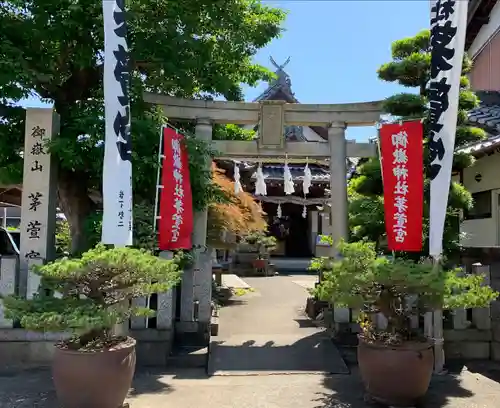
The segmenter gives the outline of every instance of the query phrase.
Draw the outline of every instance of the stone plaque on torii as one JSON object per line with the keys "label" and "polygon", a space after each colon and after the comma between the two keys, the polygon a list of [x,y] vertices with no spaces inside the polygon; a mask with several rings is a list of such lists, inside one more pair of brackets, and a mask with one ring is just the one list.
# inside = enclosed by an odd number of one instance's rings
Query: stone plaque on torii
{"label": "stone plaque on torii", "polygon": [[[144,100],[149,103],[161,106],[166,116],[170,119],[196,121],[196,136],[205,141],[211,141],[213,124],[259,125],[259,139],[251,141],[212,141],[213,149],[220,153],[219,158],[244,161],[264,161],[268,158],[276,158],[328,160],[330,168],[331,212],[330,220],[332,237],[334,244],[331,249],[331,257],[336,256],[336,243],[348,236],[348,210],[346,168],[346,157],[368,158],[377,156],[377,146],[372,143],[357,143],[345,140],[345,130],[347,126],[371,126],[379,121],[382,110],[382,101],[340,104],[310,104],[288,103],[284,101],[239,102],[221,101],[191,100],[150,93],[145,93]],[[180,321],[176,326],[176,331],[180,334],[201,339],[206,338],[211,318],[211,292],[212,278],[211,257],[206,254],[198,257],[192,270],[183,272]],[[285,140],[283,128],[287,125],[324,127],[328,129],[328,140],[321,142],[289,142]],[[206,243],[207,221],[207,211],[195,214],[193,245],[204,247]],[[283,69],[288,61],[281,65],[271,60],[286,81]]]}

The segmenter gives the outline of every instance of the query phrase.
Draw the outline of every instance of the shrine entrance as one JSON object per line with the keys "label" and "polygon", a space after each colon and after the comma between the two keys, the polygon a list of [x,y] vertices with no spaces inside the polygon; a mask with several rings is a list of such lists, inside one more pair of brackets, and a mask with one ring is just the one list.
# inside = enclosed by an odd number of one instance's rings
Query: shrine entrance
{"label": "shrine entrance", "polygon": [[309,233],[308,222],[308,218],[303,216],[303,210],[300,206],[293,204],[285,204],[282,206],[284,215],[287,223],[287,235],[285,238],[285,256],[292,258],[311,258],[314,256],[310,240],[307,240]]}
{"label": "shrine entrance", "polygon": [[299,258],[310,258],[314,257],[314,251],[311,240],[310,227],[311,222],[309,212],[304,218],[304,211],[302,206],[295,204],[287,203],[280,205],[281,211],[281,217],[277,217],[278,209],[278,205],[271,203],[264,203],[262,207],[264,211],[268,216],[269,234],[277,239],[277,248],[272,255],[276,257]]}
{"label": "shrine entrance", "polygon": [[[196,122],[195,135],[202,140],[212,142],[213,147],[220,155],[217,160],[251,163],[255,164],[256,173],[264,173],[266,163],[277,163],[283,167],[282,179],[297,185],[296,190],[302,189],[302,177],[308,164],[320,163],[323,169],[316,182],[323,182],[323,196],[299,195],[287,192],[275,196],[257,191],[257,184],[268,183],[270,179],[263,176],[255,184],[255,198],[263,203],[291,207],[281,211],[295,226],[291,227],[285,242],[285,255],[294,257],[310,255],[307,242],[313,243],[313,235],[320,232],[310,227],[303,237],[305,224],[314,219],[313,225],[317,226],[318,207],[334,209],[328,213],[328,224],[323,226],[322,234],[331,235],[334,245],[315,256],[337,256],[336,243],[348,236],[347,211],[347,157],[364,158],[377,156],[376,145],[371,143],[358,143],[344,139],[346,126],[372,126],[380,120],[382,101],[344,104],[301,104],[294,100],[259,100],[255,102],[241,102],[190,100],[145,92],[144,101],[161,106],[165,116],[171,119]],[[212,269],[212,250],[206,247],[207,223],[207,210],[194,215],[193,247],[203,249],[195,251],[194,268],[184,271],[181,284],[180,299],[177,303],[181,311],[176,313],[173,293],[163,297],[163,302],[169,304],[173,312],[171,325],[174,325],[174,316],[181,316],[175,323],[176,338],[183,344],[207,345],[210,340]],[[251,141],[212,140],[212,128],[215,123],[234,124],[249,128],[258,128],[258,137]],[[281,67],[277,68],[278,81],[273,88],[285,92],[291,83]],[[295,165],[298,169],[295,175],[284,177]],[[305,218],[301,213],[305,208],[306,214]],[[269,216],[278,215],[277,210]]]}

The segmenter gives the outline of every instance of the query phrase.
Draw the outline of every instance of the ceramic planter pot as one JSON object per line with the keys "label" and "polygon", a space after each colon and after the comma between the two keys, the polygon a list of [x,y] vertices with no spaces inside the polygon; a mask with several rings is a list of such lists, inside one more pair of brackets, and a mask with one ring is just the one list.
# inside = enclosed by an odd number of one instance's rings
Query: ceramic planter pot
{"label": "ceramic planter pot", "polygon": [[130,337],[128,340],[115,348],[108,350],[102,350],[90,352],[83,352],[64,349],[57,347],[52,366],[53,380],[60,405],[65,408],[121,408],[130,388],[135,370],[136,360],[136,354],[135,349],[136,341]]}
{"label": "ceramic planter pot", "polygon": [[434,359],[432,346],[432,342],[407,342],[397,346],[365,342],[360,335],[358,349],[358,362],[361,375],[369,399],[388,406],[405,407],[418,405],[426,394],[429,386],[433,370]]}

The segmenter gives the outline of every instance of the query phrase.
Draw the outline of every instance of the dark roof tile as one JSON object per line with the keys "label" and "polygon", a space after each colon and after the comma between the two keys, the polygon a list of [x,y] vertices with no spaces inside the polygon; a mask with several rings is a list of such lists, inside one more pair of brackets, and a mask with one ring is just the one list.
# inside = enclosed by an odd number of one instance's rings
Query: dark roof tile
{"label": "dark roof tile", "polygon": [[[284,174],[284,164],[264,164],[262,167],[265,179],[270,180],[283,180]],[[311,164],[309,166],[312,176],[312,182],[319,183],[330,181],[330,173],[327,169],[317,165]],[[289,167],[294,181],[303,181],[305,165],[290,164]],[[350,169],[346,168],[346,174],[349,179],[356,166],[349,162]],[[251,178],[255,180],[257,174],[254,173]]]}
{"label": "dark roof tile", "polygon": [[[468,119],[471,124],[475,124],[481,126],[487,127],[489,131],[496,132],[500,132],[500,102],[497,104],[490,104],[490,102],[484,102],[482,101],[479,107],[472,109],[468,114]],[[492,98],[489,100],[492,101]]]}

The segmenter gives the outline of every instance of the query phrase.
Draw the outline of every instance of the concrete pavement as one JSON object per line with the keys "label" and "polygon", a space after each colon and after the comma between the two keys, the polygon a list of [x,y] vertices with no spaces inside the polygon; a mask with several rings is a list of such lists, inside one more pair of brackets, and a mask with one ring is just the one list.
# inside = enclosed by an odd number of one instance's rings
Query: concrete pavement
{"label": "concrete pavement", "polygon": [[240,297],[235,298],[236,304],[221,309],[219,320],[219,336],[213,338],[210,356],[209,374],[220,375],[312,374],[339,373],[347,374],[349,371],[338,351],[326,332],[314,325],[304,314],[304,309],[308,295],[306,288],[314,285],[316,277],[311,275],[293,276],[256,277],[243,279],[255,290]]}
{"label": "concrete pavement", "polygon": [[[180,370],[175,373],[166,373],[162,371],[140,371],[136,374],[130,396],[127,400],[131,408],[282,408],[370,408],[363,403],[363,391],[356,369],[349,375],[302,375],[228,376],[208,377],[203,370]],[[481,373],[465,370],[455,375],[449,375],[433,379],[426,408],[498,408],[500,399],[500,384],[496,381],[500,376],[500,368],[497,364],[492,371],[485,370]],[[61,408],[57,403],[49,370],[32,369],[24,371],[0,371],[0,408]]]}
{"label": "concrete pavement", "polygon": [[[286,369],[279,374],[274,363],[275,375],[264,374],[245,376],[238,375],[207,376],[204,370],[180,370],[173,372],[162,370],[137,371],[128,401],[130,408],[290,408],[368,408],[363,401],[363,390],[356,367],[351,367],[351,374],[330,375],[326,373],[313,375],[300,374],[288,375]],[[318,331],[302,314],[309,277],[281,277],[245,279],[256,290],[245,295],[232,306],[221,311],[221,339],[242,338],[255,339],[257,335],[278,340],[277,331],[283,336],[308,336]],[[426,408],[498,408],[500,399],[500,365],[488,364],[471,364],[468,369],[459,370],[456,374],[433,378]],[[57,403],[49,369],[8,369],[0,366],[0,408],[61,408]],[[296,365],[304,364],[306,357],[297,360]],[[271,293],[275,293],[274,300],[266,298]]]}

